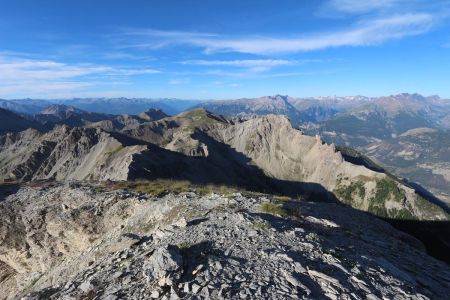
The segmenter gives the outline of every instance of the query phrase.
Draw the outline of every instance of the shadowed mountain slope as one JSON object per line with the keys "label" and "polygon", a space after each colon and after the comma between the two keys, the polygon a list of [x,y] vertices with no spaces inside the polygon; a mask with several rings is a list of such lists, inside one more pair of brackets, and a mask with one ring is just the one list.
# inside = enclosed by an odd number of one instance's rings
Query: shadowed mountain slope
{"label": "shadowed mountain slope", "polygon": [[0,134],[4,134],[8,132],[17,132],[22,131],[28,128],[42,129],[44,127],[37,122],[30,121],[15,113],[5,109],[0,108]]}

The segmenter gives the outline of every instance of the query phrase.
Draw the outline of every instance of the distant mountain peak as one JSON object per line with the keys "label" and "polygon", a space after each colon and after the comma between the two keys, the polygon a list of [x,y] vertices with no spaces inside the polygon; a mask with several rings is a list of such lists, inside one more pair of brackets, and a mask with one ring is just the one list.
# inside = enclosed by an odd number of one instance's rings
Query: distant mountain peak
{"label": "distant mountain peak", "polygon": [[62,104],[54,104],[47,107],[40,112],[40,114],[47,115],[54,115],[59,116],[63,115],[67,116],[69,114],[78,114],[85,113],[85,111],[79,109],[73,106]]}
{"label": "distant mountain peak", "polygon": [[291,100],[291,97],[287,95],[283,95],[278,94],[271,96],[261,97],[261,99],[269,99],[275,101],[282,101],[287,103],[287,101],[288,103],[290,98]]}
{"label": "distant mountain peak", "polygon": [[168,115],[164,113],[161,109],[157,108],[151,108],[139,114],[138,117],[144,120],[149,121],[154,121],[162,119],[166,117],[168,117]]}

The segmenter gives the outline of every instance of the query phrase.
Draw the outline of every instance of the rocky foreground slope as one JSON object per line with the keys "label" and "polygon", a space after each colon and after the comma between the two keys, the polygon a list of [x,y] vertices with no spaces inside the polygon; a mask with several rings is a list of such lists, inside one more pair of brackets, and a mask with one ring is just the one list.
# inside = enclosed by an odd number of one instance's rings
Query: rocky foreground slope
{"label": "rocky foreground slope", "polygon": [[261,194],[228,192],[208,194],[192,191],[156,197],[146,194],[73,183],[26,186],[0,203],[0,291],[0,299],[145,299],[155,298],[172,299],[251,299],[444,299],[450,292],[450,266],[427,255],[417,240],[396,230],[386,223],[369,215],[338,204],[307,202]]}

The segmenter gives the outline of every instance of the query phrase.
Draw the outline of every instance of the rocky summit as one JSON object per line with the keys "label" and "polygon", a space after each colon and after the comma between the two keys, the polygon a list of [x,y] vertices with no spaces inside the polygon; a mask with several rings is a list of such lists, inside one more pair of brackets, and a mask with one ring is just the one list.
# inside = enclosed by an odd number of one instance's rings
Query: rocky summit
{"label": "rocky summit", "polygon": [[372,216],[337,203],[319,203],[258,193],[229,191],[225,188],[207,193],[199,189],[165,193],[155,196],[110,185],[41,182],[24,186],[0,202],[0,281],[1,299],[445,299],[450,291],[450,266],[427,255],[419,241]]}

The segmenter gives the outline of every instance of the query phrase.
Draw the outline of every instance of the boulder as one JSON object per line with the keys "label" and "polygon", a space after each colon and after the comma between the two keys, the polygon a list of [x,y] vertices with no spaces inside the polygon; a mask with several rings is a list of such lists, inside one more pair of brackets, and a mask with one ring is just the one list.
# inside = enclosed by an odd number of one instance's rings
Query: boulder
{"label": "boulder", "polygon": [[144,264],[144,274],[149,281],[157,280],[160,286],[171,286],[179,280],[183,272],[183,259],[177,246],[169,245],[165,247],[158,248],[153,254]]}

